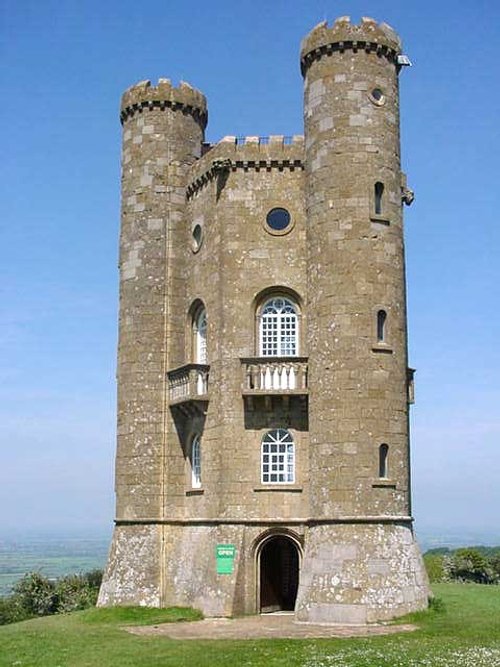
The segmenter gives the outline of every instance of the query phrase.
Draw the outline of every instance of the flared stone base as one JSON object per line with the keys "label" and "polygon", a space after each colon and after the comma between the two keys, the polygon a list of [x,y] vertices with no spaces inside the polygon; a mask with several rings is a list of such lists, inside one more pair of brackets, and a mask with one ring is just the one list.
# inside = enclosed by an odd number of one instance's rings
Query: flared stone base
{"label": "flared stone base", "polygon": [[305,622],[361,624],[390,619],[427,607],[429,592],[428,580],[418,546],[409,523],[384,523],[362,524],[319,524],[308,529],[296,606],[296,620]]}
{"label": "flared stone base", "polygon": [[[198,525],[155,524],[149,525],[119,525],[115,527],[112,544],[98,599],[97,606],[134,605],[157,607],[189,606],[199,609],[207,616],[230,616],[256,610],[245,608],[245,601],[254,597],[248,595],[246,574],[249,569],[246,556],[245,542],[245,527],[241,525]],[[231,572],[221,574],[217,573],[216,544],[234,546],[235,553]]]}
{"label": "flared stone base", "polygon": [[123,525],[115,527],[107,565],[104,574],[96,606],[108,606],[121,605],[125,606],[136,605],[152,607],[161,607],[161,601],[160,556],[162,527],[158,525]]}
{"label": "flared stone base", "polygon": [[[231,616],[259,612],[263,608],[264,582],[270,580],[262,577],[262,554],[266,544],[279,537],[296,549],[299,586],[295,608],[296,619],[303,622],[364,624],[392,618],[426,607],[429,593],[428,583],[422,560],[409,523],[333,524],[312,526],[300,525],[247,525],[243,524],[209,524],[119,525],[115,528],[109,560],[99,595],[98,605],[191,606],[199,609],[207,616]],[[218,545],[234,547],[234,558],[228,571],[220,572],[216,555]]]}

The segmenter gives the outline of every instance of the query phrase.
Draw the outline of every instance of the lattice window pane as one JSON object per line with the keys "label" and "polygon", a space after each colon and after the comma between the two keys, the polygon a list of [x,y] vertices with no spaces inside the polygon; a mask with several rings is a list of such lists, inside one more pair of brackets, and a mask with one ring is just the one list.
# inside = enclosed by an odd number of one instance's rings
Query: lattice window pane
{"label": "lattice window pane", "polygon": [[260,352],[261,356],[296,356],[298,352],[298,318],[295,305],[287,299],[279,297],[267,302],[262,310],[261,316],[260,333]]}
{"label": "lattice window pane", "polygon": [[261,477],[262,483],[295,483],[295,469],[294,446],[292,435],[286,429],[276,429],[267,433],[262,440],[261,453]]}

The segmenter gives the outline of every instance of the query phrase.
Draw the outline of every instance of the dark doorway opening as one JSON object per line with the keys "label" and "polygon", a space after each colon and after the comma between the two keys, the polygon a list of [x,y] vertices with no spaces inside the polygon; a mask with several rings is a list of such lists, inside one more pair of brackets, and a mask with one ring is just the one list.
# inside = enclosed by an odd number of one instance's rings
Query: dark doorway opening
{"label": "dark doorway opening", "polygon": [[267,613],[281,611],[294,611],[299,581],[299,556],[297,546],[290,538],[283,536],[275,536],[266,541],[260,553],[260,613]]}

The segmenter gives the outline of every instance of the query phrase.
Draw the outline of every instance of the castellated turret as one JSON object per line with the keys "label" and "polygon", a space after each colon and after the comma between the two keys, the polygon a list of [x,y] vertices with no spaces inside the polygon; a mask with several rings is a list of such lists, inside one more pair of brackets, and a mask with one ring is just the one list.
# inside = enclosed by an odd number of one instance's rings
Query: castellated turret
{"label": "castellated turret", "polygon": [[205,96],[183,82],[178,88],[163,78],[155,87],[144,81],[125,92],[120,112],[123,126],[120,321],[118,364],[118,434],[116,468],[117,509],[113,542],[98,604],[192,605],[213,616],[294,610],[298,621],[364,623],[394,617],[426,606],[428,586],[411,525],[408,414],[413,373],[408,369],[402,205],[412,200],[400,165],[398,75],[404,62],[400,40],[391,27],[366,18],[354,26],[346,16],[331,25],[320,24],[302,41],[301,68],[304,79],[304,136],[226,137],[213,146],[203,142],[207,115]]}
{"label": "castellated turret", "polygon": [[[303,577],[297,610],[298,618],[324,620],[332,615],[339,621],[366,621],[392,614],[399,604],[402,610],[409,601],[400,599],[398,588],[413,589],[418,560],[403,574],[398,565],[408,556],[408,545],[411,541],[408,440],[406,318],[399,127],[398,68],[399,39],[390,28],[366,18],[356,27],[343,17],[330,28],[321,23],[303,40],[301,62],[305,84],[304,96],[308,285],[309,420],[310,466],[317,473],[310,479],[311,515],[317,523],[310,526],[303,569],[316,575]],[[375,562],[374,554],[386,551],[389,542],[392,550],[390,561]],[[366,590],[352,586],[354,572],[368,583]]]}
{"label": "castellated turret", "polygon": [[[113,570],[108,583],[110,599],[116,603],[128,603],[131,599],[150,605],[161,604],[160,576],[161,521],[165,514],[165,478],[171,464],[166,457],[166,371],[170,365],[179,365],[183,355],[182,345],[184,321],[181,310],[184,300],[186,271],[175,245],[187,240],[185,206],[185,193],[189,169],[200,156],[207,116],[205,97],[184,82],[177,89],[166,79],[161,79],[155,87],[146,80],[127,90],[122,97],[120,118],[123,126],[121,235],[120,240],[120,295],[118,363],[118,415],[116,469],[117,524],[110,561]],[[142,593],[133,592],[134,587],[140,587]]]}

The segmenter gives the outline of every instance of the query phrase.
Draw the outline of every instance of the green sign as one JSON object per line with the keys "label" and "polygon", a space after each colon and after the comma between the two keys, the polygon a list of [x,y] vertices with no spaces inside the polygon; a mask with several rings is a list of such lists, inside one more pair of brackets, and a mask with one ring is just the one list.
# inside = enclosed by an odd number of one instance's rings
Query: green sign
{"label": "green sign", "polygon": [[234,571],[234,561],[236,550],[235,546],[230,544],[218,544],[216,547],[216,568],[217,574],[232,574]]}

